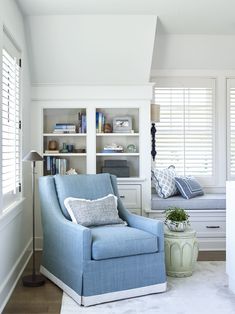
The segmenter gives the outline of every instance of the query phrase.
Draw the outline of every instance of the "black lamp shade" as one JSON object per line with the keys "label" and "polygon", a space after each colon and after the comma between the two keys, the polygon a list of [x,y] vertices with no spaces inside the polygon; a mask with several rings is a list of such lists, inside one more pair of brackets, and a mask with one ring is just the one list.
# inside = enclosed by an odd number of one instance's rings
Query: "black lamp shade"
{"label": "black lamp shade", "polygon": [[36,152],[36,151],[33,150],[31,151],[27,154],[24,156],[23,161],[42,161],[43,159],[41,155]]}

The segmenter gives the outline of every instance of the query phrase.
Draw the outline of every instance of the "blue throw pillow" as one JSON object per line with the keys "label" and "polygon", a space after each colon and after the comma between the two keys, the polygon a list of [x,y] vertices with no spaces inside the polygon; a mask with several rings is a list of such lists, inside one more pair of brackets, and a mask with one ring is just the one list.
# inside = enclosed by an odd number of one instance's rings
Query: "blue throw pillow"
{"label": "blue throw pillow", "polygon": [[175,177],[175,182],[178,189],[183,197],[187,199],[190,199],[204,194],[204,192],[201,186],[197,180],[193,177]]}

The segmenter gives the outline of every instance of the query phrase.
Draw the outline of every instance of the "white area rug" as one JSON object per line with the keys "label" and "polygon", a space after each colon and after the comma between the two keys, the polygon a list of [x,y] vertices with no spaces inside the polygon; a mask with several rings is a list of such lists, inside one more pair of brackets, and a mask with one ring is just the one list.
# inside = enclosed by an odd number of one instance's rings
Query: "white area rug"
{"label": "white area rug", "polygon": [[95,314],[134,314],[138,313],[155,314],[235,314],[235,295],[230,292],[227,285],[227,277],[225,273],[225,262],[198,262],[193,276],[185,278],[178,278],[168,277],[168,290],[164,293],[151,295],[135,298],[107,303],[89,307],[82,307],[80,306],[68,296],[64,292],[62,303],[61,314],[74,314],[78,313]]}

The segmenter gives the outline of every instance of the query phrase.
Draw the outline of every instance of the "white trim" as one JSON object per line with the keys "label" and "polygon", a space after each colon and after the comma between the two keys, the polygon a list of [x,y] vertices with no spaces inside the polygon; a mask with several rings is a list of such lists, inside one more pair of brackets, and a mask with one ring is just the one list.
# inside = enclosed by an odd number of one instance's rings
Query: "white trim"
{"label": "white trim", "polygon": [[22,212],[23,208],[23,202],[24,202],[26,198],[24,197],[22,197],[22,198],[14,202],[6,209],[0,215],[0,231],[8,225],[16,216]]}
{"label": "white trim", "polygon": [[156,284],[138,288],[125,290],[102,294],[88,297],[82,296],[82,305],[87,306],[108,302],[135,297],[151,294],[160,293],[166,291],[167,287],[167,282],[163,282],[165,283]]}
{"label": "white trim", "polygon": [[42,251],[43,249],[43,237],[42,236],[40,237],[35,237],[35,243],[36,251]]}
{"label": "white trim", "polygon": [[72,289],[59,279],[50,272],[44,267],[41,264],[40,269],[41,274],[42,274],[57,285],[59,287],[67,294],[73,299],[80,305],[81,305],[81,296]]}
{"label": "white trim", "polygon": [[109,302],[116,300],[125,299],[133,297],[141,296],[149,294],[160,293],[166,291],[167,287],[167,282],[162,283],[138,288],[119,291],[91,296],[85,297],[87,296],[81,296],[72,289],[65,284],[59,279],[46,269],[45,267],[41,266],[39,271],[45,276],[52,281],[80,305],[88,306],[102,303]]}
{"label": "white trim", "polygon": [[25,248],[17,260],[12,268],[11,272],[9,273],[7,277],[0,286],[0,312],[1,314],[8,301],[20,277],[25,268],[29,261],[32,254],[32,251],[30,250],[32,239],[31,239],[27,244]]}

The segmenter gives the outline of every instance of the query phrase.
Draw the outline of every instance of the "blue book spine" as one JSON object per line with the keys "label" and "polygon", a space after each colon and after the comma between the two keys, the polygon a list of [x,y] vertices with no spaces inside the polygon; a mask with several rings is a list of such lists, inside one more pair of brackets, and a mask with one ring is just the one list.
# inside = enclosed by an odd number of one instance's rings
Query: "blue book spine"
{"label": "blue book spine", "polygon": [[99,130],[99,112],[96,112],[96,131],[98,134]]}
{"label": "blue book spine", "polygon": [[82,117],[82,133],[86,133],[86,115],[83,114]]}

